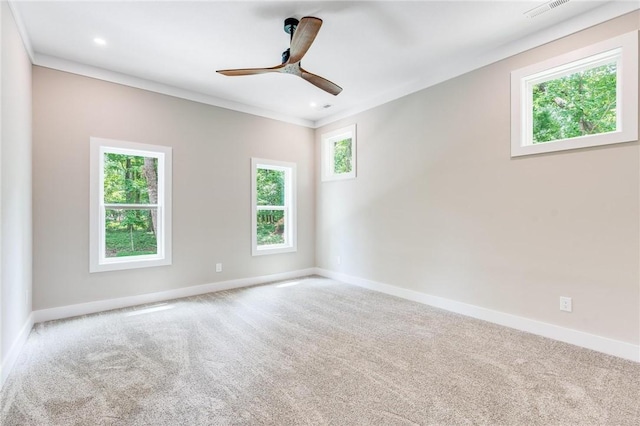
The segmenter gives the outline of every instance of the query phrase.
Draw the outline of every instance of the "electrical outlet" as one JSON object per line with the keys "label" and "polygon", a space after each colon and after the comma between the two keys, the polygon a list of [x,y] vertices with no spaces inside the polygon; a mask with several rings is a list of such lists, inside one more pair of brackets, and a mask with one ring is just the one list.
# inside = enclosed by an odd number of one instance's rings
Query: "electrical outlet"
{"label": "electrical outlet", "polygon": [[572,299],[569,297],[560,297],[560,309],[561,311],[572,312]]}
{"label": "electrical outlet", "polygon": [[336,257],[337,265],[341,265],[341,256],[338,256]]}
{"label": "electrical outlet", "polygon": [[222,272],[222,263],[216,263],[216,271],[217,273]]}

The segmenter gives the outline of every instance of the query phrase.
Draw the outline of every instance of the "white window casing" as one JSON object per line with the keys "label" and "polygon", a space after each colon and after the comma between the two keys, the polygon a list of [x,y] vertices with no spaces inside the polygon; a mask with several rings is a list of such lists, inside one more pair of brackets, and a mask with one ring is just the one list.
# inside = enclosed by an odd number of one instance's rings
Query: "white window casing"
{"label": "white window casing", "polygon": [[[609,39],[511,72],[511,153],[512,157],[635,141],[638,139],[638,31],[633,32]],[[617,72],[616,103],[616,131],[607,132],[533,144],[533,107],[532,94],[534,85],[615,62]]]}
{"label": "white window casing", "polygon": [[[293,252],[297,251],[297,219],[296,196],[296,164],[287,162],[278,161],[256,158],[251,158],[251,195],[252,217],[251,225],[252,227],[252,256]],[[285,179],[284,200],[283,205],[272,206],[264,205],[258,205],[257,198],[257,177],[258,169],[270,169],[284,172]],[[280,244],[276,244],[258,245],[257,226],[258,228],[257,213],[261,210],[284,211],[284,243]]]}
{"label": "white window casing", "polygon": [[[172,148],[170,147],[91,137],[90,144],[90,272],[99,272],[170,265],[172,261],[171,203],[172,181]],[[105,203],[104,196],[104,156],[108,153],[157,158],[157,204],[115,204]],[[107,209],[130,209],[155,210],[157,214],[156,232],[157,254],[134,255],[119,257],[107,257],[105,240],[106,232],[106,213]]]}
{"label": "white window casing", "polygon": [[[321,135],[321,181],[331,181],[348,179],[352,179],[356,177],[357,159],[356,126],[357,125],[353,124]],[[342,173],[335,172],[335,143],[349,138],[351,142],[351,171]]]}

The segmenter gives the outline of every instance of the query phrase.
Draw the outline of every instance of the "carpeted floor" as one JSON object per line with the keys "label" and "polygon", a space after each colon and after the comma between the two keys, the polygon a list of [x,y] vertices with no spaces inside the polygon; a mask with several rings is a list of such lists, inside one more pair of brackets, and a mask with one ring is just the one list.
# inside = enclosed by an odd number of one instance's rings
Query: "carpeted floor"
{"label": "carpeted floor", "polygon": [[295,425],[318,424],[346,425],[477,424],[504,425],[640,425],[640,365],[627,361],[322,278],[311,278],[293,282],[274,284],[212,294],[36,325],[16,366],[0,395],[0,425],[13,425]]}

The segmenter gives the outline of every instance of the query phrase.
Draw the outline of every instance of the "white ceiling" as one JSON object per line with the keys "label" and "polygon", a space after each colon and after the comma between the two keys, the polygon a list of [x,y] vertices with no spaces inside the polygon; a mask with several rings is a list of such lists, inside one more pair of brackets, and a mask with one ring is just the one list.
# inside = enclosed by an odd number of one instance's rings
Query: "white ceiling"
{"label": "white ceiling", "polygon": [[[10,2],[35,64],[83,74],[313,127],[401,96],[462,73],[638,8],[639,0],[609,1],[587,1],[573,0],[534,19],[526,18],[523,13],[546,2],[542,1],[352,1],[346,2],[324,1],[125,1],[22,1]],[[279,64],[281,52],[288,47],[289,37],[282,28],[285,17],[317,16],[325,22],[303,61],[304,68],[343,87],[344,91],[335,98],[295,76],[280,74],[228,77],[214,73],[217,69],[273,66]],[[108,42],[104,47],[97,46],[93,41],[96,36]]]}

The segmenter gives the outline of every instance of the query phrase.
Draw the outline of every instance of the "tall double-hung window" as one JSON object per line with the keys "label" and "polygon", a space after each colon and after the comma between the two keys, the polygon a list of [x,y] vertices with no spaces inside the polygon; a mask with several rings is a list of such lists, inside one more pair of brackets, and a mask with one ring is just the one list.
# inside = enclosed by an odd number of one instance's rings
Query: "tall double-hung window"
{"label": "tall double-hung window", "polygon": [[253,158],[251,162],[252,170],[252,255],[259,255],[292,252],[296,251],[296,204],[295,200],[296,188],[296,165],[292,163]]}
{"label": "tall double-hung window", "polygon": [[90,272],[95,272],[165,265],[171,264],[171,185],[172,151],[170,147],[160,146],[97,138],[91,138],[90,223]]}

